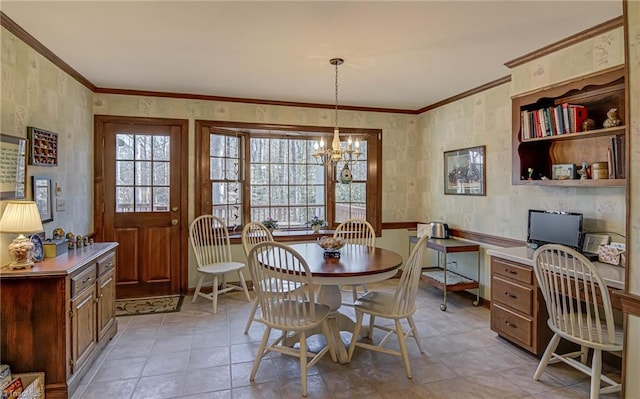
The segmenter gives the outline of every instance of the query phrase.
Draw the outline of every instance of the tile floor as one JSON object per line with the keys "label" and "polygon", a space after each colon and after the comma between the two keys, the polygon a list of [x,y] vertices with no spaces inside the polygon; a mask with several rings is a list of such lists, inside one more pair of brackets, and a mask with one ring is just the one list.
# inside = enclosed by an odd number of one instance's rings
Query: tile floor
{"label": "tile floor", "polygon": [[[142,399],[180,398],[185,399],[218,398],[301,398],[298,359],[272,353],[262,361],[255,382],[248,381],[252,364],[263,330],[262,324],[254,323],[246,336],[243,331],[250,306],[239,292],[219,298],[218,315],[211,314],[211,304],[201,297],[192,305],[190,297],[185,298],[181,311],[174,313],[119,317],[118,333],[95,362],[74,394],[73,399],[123,398]],[[308,398],[315,398],[475,398],[545,398],[589,398],[589,378],[564,364],[549,366],[539,382],[531,379],[539,360],[500,338],[489,329],[489,310],[482,307],[472,307],[469,299],[454,294],[450,295],[447,312],[441,312],[442,292],[422,283],[417,302],[418,309],[414,316],[426,353],[422,356],[413,341],[408,342],[414,379],[407,380],[401,358],[357,348],[351,363],[343,365],[333,363],[328,355],[308,372]],[[398,279],[371,285],[369,289],[391,290]],[[606,373],[618,381],[620,371],[605,365]],[[322,344],[320,337],[310,338],[310,346]],[[353,308],[343,306],[341,311],[353,315]],[[619,394],[601,395],[601,398],[620,398]],[[350,334],[344,331],[342,339],[348,342]],[[345,290],[344,297],[347,302],[352,294]]]}

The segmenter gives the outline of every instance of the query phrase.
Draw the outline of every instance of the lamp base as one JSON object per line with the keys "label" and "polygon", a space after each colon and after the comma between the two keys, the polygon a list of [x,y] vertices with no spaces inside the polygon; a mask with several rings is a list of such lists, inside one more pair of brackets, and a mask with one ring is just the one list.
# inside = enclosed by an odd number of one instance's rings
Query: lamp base
{"label": "lamp base", "polygon": [[33,267],[34,263],[31,261],[23,261],[25,262],[16,263],[12,262],[7,265],[7,268],[10,270],[24,269]]}
{"label": "lamp base", "polygon": [[34,246],[30,239],[21,234],[9,245],[9,252],[10,262],[8,266],[9,270],[29,268],[33,266],[33,264],[31,252]]}

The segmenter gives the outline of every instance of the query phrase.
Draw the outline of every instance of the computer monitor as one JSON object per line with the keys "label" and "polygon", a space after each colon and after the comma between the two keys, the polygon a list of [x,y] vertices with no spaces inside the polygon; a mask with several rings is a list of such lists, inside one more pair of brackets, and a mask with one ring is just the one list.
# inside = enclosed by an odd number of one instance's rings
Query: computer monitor
{"label": "computer monitor", "polygon": [[577,250],[581,248],[583,218],[583,214],[579,213],[536,210],[529,210],[528,219],[528,224],[527,243],[531,246],[535,247],[549,243],[561,244]]}

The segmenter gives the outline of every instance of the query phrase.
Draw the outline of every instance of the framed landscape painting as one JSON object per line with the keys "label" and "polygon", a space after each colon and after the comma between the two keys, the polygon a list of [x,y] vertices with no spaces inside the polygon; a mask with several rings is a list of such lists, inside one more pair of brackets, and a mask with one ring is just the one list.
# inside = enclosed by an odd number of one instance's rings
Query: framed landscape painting
{"label": "framed landscape painting", "polygon": [[482,196],[486,195],[485,188],[485,146],[476,146],[467,148],[444,152],[444,193],[452,195],[473,195]]}

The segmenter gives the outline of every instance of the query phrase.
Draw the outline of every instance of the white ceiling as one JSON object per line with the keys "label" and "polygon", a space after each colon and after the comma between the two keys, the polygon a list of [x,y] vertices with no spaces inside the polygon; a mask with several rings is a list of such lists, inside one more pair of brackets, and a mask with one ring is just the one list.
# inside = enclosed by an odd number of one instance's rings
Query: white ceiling
{"label": "white ceiling", "polygon": [[408,2],[344,1],[292,1],[288,2],[210,1],[191,2],[185,1],[3,1],[0,6],[4,13],[97,87],[171,92],[282,101],[334,104],[334,70],[327,60],[334,57],[345,58],[345,63],[339,70],[339,104],[415,110],[508,75],[506,62],[621,15],[623,1],[412,1]]}

